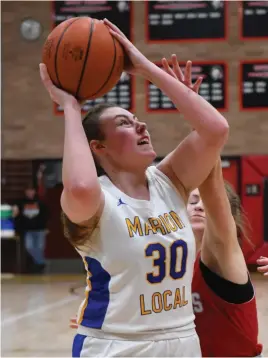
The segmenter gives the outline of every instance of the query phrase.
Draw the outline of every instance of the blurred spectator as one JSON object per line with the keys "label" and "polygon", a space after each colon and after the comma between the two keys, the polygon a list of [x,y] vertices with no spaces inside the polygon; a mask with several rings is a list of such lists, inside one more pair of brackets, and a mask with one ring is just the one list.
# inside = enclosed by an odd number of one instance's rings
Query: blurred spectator
{"label": "blurred spectator", "polygon": [[46,192],[45,188],[44,177],[44,173],[46,169],[46,167],[44,163],[41,163],[38,169],[36,174],[37,182],[37,193],[40,200],[45,198],[45,192]]}
{"label": "blurred spectator", "polygon": [[24,240],[26,249],[32,258],[34,264],[33,269],[33,273],[40,273],[44,271],[45,265],[44,251],[45,249],[45,240],[47,231],[48,211],[47,207],[45,204],[38,196],[35,189],[31,185],[25,189],[25,195],[13,208],[13,215],[16,219],[19,224],[20,229],[24,234]]}

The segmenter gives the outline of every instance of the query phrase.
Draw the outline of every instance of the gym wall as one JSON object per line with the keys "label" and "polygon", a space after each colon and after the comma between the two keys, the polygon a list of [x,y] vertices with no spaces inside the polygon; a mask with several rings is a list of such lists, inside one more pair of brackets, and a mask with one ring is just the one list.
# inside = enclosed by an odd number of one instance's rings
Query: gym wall
{"label": "gym wall", "polygon": [[[51,4],[47,1],[5,1],[1,3],[2,11],[2,121],[3,140],[2,147],[2,158],[9,159],[60,158],[62,154],[63,144],[63,117],[54,115],[52,102],[40,82],[38,65],[41,59],[42,46],[52,27],[51,16]],[[240,111],[238,94],[239,66],[239,61],[248,60],[258,60],[268,58],[268,45],[267,40],[250,41],[241,41],[239,35],[238,7],[240,2],[229,1],[227,9],[228,13],[228,37],[226,41],[149,44],[145,42],[145,4],[141,1],[134,1],[133,5],[134,11],[134,26],[135,44],[151,61],[158,61],[164,56],[169,56],[175,52],[181,61],[225,61],[229,67],[228,76],[228,109],[224,114],[228,120],[231,128],[229,140],[224,150],[224,155],[259,154],[268,154],[267,136],[268,130],[267,111]],[[146,113],[145,87],[143,79],[137,77],[135,89],[136,114],[141,120],[145,120],[151,133],[153,142],[159,156],[164,156],[178,144],[188,132],[189,128],[177,113]],[[34,42],[28,42],[21,37],[20,26],[22,20],[29,17],[39,20],[43,28],[41,38]]]}

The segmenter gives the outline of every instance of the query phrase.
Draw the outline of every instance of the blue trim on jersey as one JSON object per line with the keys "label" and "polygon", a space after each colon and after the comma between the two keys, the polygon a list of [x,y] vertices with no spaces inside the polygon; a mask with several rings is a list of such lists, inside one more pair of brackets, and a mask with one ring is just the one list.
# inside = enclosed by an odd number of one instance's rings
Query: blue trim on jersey
{"label": "blue trim on jersey", "polygon": [[85,257],[89,272],[91,277],[89,277],[91,284],[91,289],[88,296],[88,300],[87,305],[85,309],[81,325],[88,327],[97,329],[101,329],[105,318],[110,299],[109,285],[111,277],[109,273],[104,269],[99,261],[93,258],[89,257]]}
{"label": "blue trim on jersey", "polygon": [[86,335],[76,334],[73,341],[72,352],[72,357],[80,357],[83,346],[84,341],[87,336]]}

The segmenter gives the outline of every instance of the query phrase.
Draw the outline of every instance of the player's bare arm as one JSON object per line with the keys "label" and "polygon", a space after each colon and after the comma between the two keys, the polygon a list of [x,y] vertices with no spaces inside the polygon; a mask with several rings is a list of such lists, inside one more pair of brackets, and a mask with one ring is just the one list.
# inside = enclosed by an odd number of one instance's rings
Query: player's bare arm
{"label": "player's bare arm", "polygon": [[[158,168],[166,174],[175,184],[181,183],[187,192],[197,187],[207,176],[213,167],[222,148],[228,137],[229,127],[225,118],[213,107],[205,100],[194,92],[191,77],[191,63],[189,60],[186,69],[185,80],[178,64],[176,55],[172,55],[172,61],[175,77],[166,71],[161,70],[158,66],[147,60],[116,26],[105,20],[105,23],[111,28],[111,32],[120,42],[124,47],[126,52],[129,56],[135,71],[131,68],[130,73],[140,74],[159,88],[168,96],[184,116],[185,120],[195,129],[181,142],[177,148],[160,163],[158,164]],[[168,67],[166,59],[163,59],[164,67]],[[196,85],[197,87],[201,79],[199,79]],[[141,67],[140,62],[146,65]]]}
{"label": "player's bare arm", "polygon": [[236,225],[234,220],[224,184],[220,157],[215,166],[205,181],[199,186],[199,190],[206,214],[206,226],[203,239],[202,238],[201,257],[203,263],[213,271],[217,273],[227,280],[240,284],[245,284],[248,280],[248,273],[246,264],[243,253],[240,247],[237,235]]}
{"label": "player's bare arm", "polygon": [[79,223],[89,219],[94,216],[102,204],[103,197],[98,180],[95,166],[90,149],[82,124],[81,113],[81,109],[79,104],[75,98],[55,86],[52,82],[49,76],[45,64],[40,64],[40,73],[42,81],[52,100],[63,107],[65,119],[65,135],[64,144],[63,167],[63,183],[64,189],[61,198],[61,205],[63,210],[70,220],[75,223]]}
{"label": "player's bare arm", "polygon": [[172,179],[177,185],[181,183],[187,192],[197,187],[206,178],[213,167],[221,150],[227,139],[229,127],[225,118],[205,100],[197,94],[202,79],[199,78],[193,85],[191,72],[192,62],[188,61],[186,67],[184,76],[179,66],[176,55],[173,55],[171,59],[173,70],[170,68],[166,59],[161,60],[165,71],[161,71],[158,67],[151,70],[152,74],[151,81],[165,92],[182,114],[184,118],[194,129],[178,146],[175,150],[168,155],[159,165],[159,169]]}

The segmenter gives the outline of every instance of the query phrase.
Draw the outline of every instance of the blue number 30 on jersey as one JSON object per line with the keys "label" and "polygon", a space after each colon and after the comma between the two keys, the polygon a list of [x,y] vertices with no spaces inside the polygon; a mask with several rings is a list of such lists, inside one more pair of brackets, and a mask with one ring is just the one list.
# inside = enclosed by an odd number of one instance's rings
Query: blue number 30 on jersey
{"label": "blue number 30 on jersey", "polygon": [[[179,239],[175,241],[167,248],[159,242],[150,244],[146,247],[145,252],[145,257],[153,257],[153,266],[157,268],[157,272],[151,272],[146,274],[147,281],[153,284],[157,284],[162,282],[168,274],[173,280],[181,279],[185,275],[186,271],[186,267],[188,254],[188,249],[187,244],[183,239]],[[167,255],[167,250],[169,250],[170,255]],[[178,258],[180,261],[180,265],[178,265]],[[167,260],[167,256],[171,257]]]}

